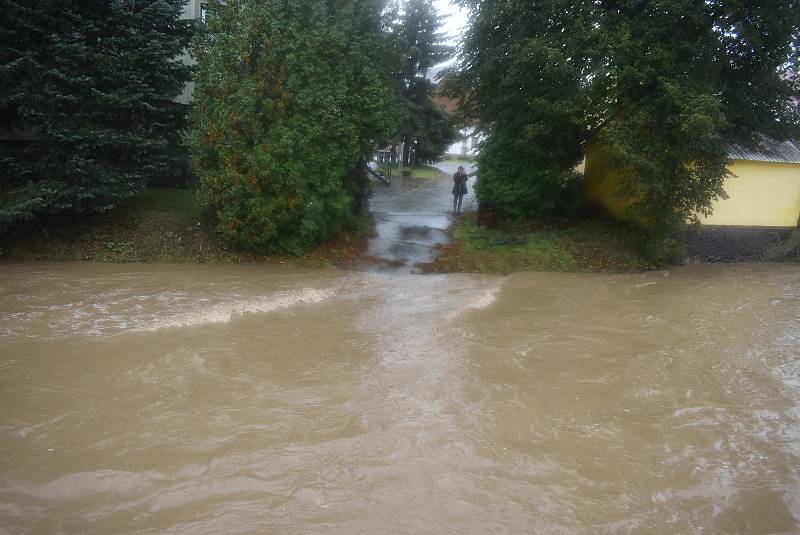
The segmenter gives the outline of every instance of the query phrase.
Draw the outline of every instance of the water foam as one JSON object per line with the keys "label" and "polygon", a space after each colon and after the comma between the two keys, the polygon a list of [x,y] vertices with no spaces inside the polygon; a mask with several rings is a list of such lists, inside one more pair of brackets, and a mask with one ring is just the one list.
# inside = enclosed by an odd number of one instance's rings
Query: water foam
{"label": "water foam", "polygon": [[497,297],[502,286],[502,283],[500,283],[488,288],[481,292],[464,306],[464,310],[482,310],[488,308],[497,301]]}
{"label": "water foam", "polygon": [[167,328],[186,327],[211,324],[226,323],[234,319],[248,314],[261,313],[267,313],[288,308],[300,304],[312,304],[321,302],[332,297],[336,294],[336,289],[332,288],[324,289],[305,288],[296,291],[269,295],[237,301],[219,303],[200,310],[165,318],[159,318],[147,326],[131,329],[135,331],[154,331]]}

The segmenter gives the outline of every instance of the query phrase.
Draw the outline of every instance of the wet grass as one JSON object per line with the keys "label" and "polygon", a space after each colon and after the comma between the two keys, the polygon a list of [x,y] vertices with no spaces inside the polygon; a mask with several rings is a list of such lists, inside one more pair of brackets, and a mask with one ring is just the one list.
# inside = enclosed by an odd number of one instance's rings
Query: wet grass
{"label": "wet grass", "polygon": [[411,171],[411,177],[419,179],[432,180],[438,179],[446,175],[441,171],[435,167],[424,165],[419,165],[405,169]]}
{"label": "wet grass", "polygon": [[[165,189],[150,189],[139,199],[110,213],[55,219],[20,228],[3,237],[0,256],[3,261],[83,261],[159,263],[255,263],[297,268],[319,268],[331,266],[352,266],[375,261],[364,256],[372,227],[366,219],[360,227],[301,256],[281,255],[258,255],[230,250],[217,240],[211,228],[203,219],[193,190]],[[489,229],[479,227],[473,216],[465,218],[449,230],[454,242],[442,249],[440,257],[427,269],[437,272],[462,272],[507,273],[522,271],[634,272],[649,269],[650,265],[639,253],[640,236],[631,227],[605,219],[585,219],[564,223],[532,222]]]}
{"label": "wet grass", "polygon": [[592,272],[637,272],[651,269],[652,265],[640,253],[641,236],[635,229],[623,224],[599,218],[584,219],[565,222],[530,222],[522,224],[506,225],[496,229],[489,229],[477,226],[474,216],[467,216],[449,230],[453,244],[442,248],[440,257],[429,266],[431,272],[511,273],[525,271]]}
{"label": "wet grass", "polygon": [[[421,165],[409,166],[404,167],[402,171],[403,175],[407,178],[427,180],[435,180],[449,175],[434,166],[419,164]],[[396,164],[392,166],[392,171],[393,177],[399,176],[400,171]]]}
{"label": "wet grass", "polygon": [[128,207],[130,211],[141,217],[154,217],[166,215],[170,218],[176,220],[199,220],[200,213],[195,191],[191,189],[180,189],[152,188],[146,190],[141,197],[132,201]]}
{"label": "wet grass", "polygon": [[149,263],[259,263],[289,267],[306,268],[326,267],[333,265],[353,265],[359,263],[366,246],[371,226],[366,219],[361,227],[317,248],[302,256],[280,255],[258,255],[230,250],[222,244],[202,216],[193,189],[148,189],[140,198],[109,213],[55,218],[16,229],[3,237],[0,256],[5,261],[96,261],[122,263],[132,262]]}
{"label": "wet grass", "polygon": [[476,160],[476,157],[467,155],[466,159],[459,155],[443,154],[443,160],[459,163],[461,165],[472,165]]}

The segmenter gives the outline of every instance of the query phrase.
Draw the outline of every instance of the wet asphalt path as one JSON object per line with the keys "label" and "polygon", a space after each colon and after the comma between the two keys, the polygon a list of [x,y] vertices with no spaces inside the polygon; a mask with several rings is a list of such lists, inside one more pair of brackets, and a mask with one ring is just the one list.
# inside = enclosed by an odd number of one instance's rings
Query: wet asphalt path
{"label": "wet asphalt path", "polygon": [[[413,271],[418,271],[418,265],[432,262],[437,255],[436,247],[448,243],[449,239],[445,231],[458,217],[452,210],[452,177],[460,163],[444,161],[435,165],[447,176],[435,180],[394,177],[391,187],[374,181],[370,210],[376,222],[376,236],[370,240],[368,254],[388,264]],[[469,193],[464,199],[464,209],[469,205],[473,195],[474,177],[469,180]],[[466,167],[467,172],[471,173],[474,168]],[[474,202],[471,209],[475,209]]]}

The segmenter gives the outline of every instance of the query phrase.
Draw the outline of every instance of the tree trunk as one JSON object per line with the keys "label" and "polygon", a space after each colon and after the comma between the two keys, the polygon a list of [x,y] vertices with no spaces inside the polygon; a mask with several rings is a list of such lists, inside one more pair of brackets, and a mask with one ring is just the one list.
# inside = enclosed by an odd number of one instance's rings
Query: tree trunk
{"label": "tree trunk", "polygon": [[412,145],[411,138],[410,136],[403,136],[403,140],[402,149],[403,149],[401,158],[403,163],[403,167],[406,167],[410,165],[410,153]]}

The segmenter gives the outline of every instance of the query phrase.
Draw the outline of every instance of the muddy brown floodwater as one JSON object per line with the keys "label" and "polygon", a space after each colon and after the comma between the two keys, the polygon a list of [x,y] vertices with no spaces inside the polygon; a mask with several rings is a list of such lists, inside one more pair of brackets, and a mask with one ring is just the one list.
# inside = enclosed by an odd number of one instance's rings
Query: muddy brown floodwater
{"label": "muddy brown floodwater", "polygon": [[255,267],[192,267],[63,264],[0,266],[0,533],[261,533],[468,534],[499,533],[798,533],[800,515],[800,267],[795,265],[692,266],[638,275],[522,274],[503,278],[465,275],[421,276],[400,273],[284,272]]}

